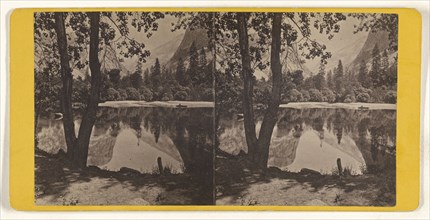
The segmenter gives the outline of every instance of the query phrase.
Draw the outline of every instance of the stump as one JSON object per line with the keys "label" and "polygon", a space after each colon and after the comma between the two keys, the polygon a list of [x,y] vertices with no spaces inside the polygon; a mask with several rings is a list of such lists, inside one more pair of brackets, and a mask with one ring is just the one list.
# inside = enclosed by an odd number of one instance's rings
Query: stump
{"label": "stump", "polygon": [[341,160],[340,158],[337,158],[337,164],[339,175],[339,176],[343,176],[343,171],[342,167]]}
{"label": "stump", "polygon": [[160,175],[164,175],[164,169],[162,164],[162,160],[161,157],[158,157],[157,160],[158,167],[160,174]]}

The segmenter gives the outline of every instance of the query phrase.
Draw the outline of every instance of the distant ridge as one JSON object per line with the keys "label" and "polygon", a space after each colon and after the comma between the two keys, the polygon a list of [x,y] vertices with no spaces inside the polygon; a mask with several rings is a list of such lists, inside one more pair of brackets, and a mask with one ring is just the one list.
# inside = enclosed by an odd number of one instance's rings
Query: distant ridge
{"label": "distant ridge", "polygon": [[187,29],[180,43],[172,57],[167,61],[166,66],[167,67],[171,69],[176,67],[176,64],[181,57],[183,61],[186,61],[188,57],[188,53],[191,46],[193,42],[194,42],[197,49],[199,50],[204,47],[207,47],[209,43],[209,40],[207,36],[207,31],[204,29],[195,29],[193,30]]}
{"label": "distant ridge", "polygon": [[389,48],[389,41],[388,32],[384,31],[380,31],[374,32],[370,31],[372,32],[369,32],[368,36],[363,46],[358,54],[355,58],[353,62],[349,65],[349,69],[358,69],[362,59],[363,60],[368,64],[372,57],[372,51],[375,45],[378,44],[379,49],[382,54],[383,50],[384,50]]}

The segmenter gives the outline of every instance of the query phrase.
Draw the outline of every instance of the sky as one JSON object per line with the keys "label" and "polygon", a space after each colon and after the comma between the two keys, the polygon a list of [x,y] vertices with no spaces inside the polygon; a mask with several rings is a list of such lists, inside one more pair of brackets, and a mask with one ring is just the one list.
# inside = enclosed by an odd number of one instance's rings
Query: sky
{"label": "sky", "polygon": [[[363,46],[368,34],[367,32],[359,32],[353,35],[354,25],[358,21],[354,18],[347,17],[347,20],[339,22],[341,27],[339,33],[335,33],[333,38],[330,41],[325,34],[321,34],[316,29],[312,28],[312,34],[311,38],[319,41],[327,46],[327,51],[332,52],[332,58],[328,60],[328,63],[326,67],[327,70],[334,68],[337,64],[339,59],[341,59],[343,63],[347,64],[353,61],[359,50]],[[131,36],[140,41],[145,43],[148,49],[152,51],[153,54],[158,54],[153,50],[175,39],[179,41],[184,34],[184,30],[178,30],[174,32],[170,31],[171,27],[171,23],[176,21],[176,18],[167,15],[165,19],[160,20],[158,31],[154,32],[153,36],[148,39],[142,34],[140,34],[135,31],[131,32]],[[317,72],[319,67],[320,60],[317,58],[313,60],[305,60],[305,66],[313,72]],[[172,48],[172,56],[176,49]],[[180,41],[176,44],[179,45]]]}
{"label": "sky", "polygon": [[[178,20],[175,17],[168,15],[163,19],[161,19],[157,22],[159,26],[156,32],[152,32],[152,36],[148,38],[145,33],[141,32],[137,32],[136,28],[130,28],[130,32],[129,34],[130,38],[137,40],[137,41],[145,44],[145,48],[151,52],[150,56],[146,58],[146,63],[142,64],[143,69],[149,68],[151,66],[155,64],[155,59],[159,56],[161,56],[160,53],[165,53],[166,48],[161,47],[165,46],[169,47],[170,45],[177,46],[179,45],[185,32],[183,29],[179,30],[171,31],[171,23],[174,23]],[[133,71],[139,59],[135,56],[130,59],[125,59],[123,64],[129,71]],[[172,57],[176,49],[176,48],[171,48],[171,53]],[[171,42],[177,39],[177,42]]]}
{"label": "sky", "polygon": [[[317,30],[312,27],[311,29],[312,33],[311,38],[327,46],[327,51],[332,52],[332,58],[329,59],[325,70],[333,69],[337,64],[339,59],[343,62],[345,66],[353,60],[363,46],[368,34],[367,32],[360,32],[353,35],[354,26],[357,22],[356,18],[347,17],[347,20],[339,22],[340,26],[340,33],[335,33],[333,38],[330,41],[325,34],[320,34]],[[150,38],[146,38],[146,34],[139,32],[134,28],[130,28],[130,37],[146,45],[146,49],[150,50],[152,55],[147,58],[147,63],[143,64],[144,69],[153,65],[157,56],[166,58],[166,53],[171,53],[172,57],[184,35],[185,30],[177,30],[173,32],[171,30],[171,24],[176,22],[178,18],[168,15],[165,18],[158,21],[159,27],[157,31],[153,32],[153,34]],[[320,60],[321,59],[317,58],[313,60],[305,60],[305,66],[311,71],[315,73],[318,72]],[[133,71],[137,63],[137,57],[124,60],[123,64],[129,71]]]}
{"label": "sky", "polygon": [[[326,45],[328,51],[332,53],[332,58],[329,59],[326,68],[326,72],[334,68],[341,59],[345,67],[353,61],[366,41],[368,33],[366,32],[359,32],[353,35],[354,25],[358,23],[358,22],[355,18],[347,17],[348,20],[339,22],[340,26],[340,32],[335,34],[331,40],[328,40],[326,34],[320,34],[317,30],[312,27],[311,29],[312,33],[311,38]],[[185,32],[185,30],[177,30],[173,32],[171,30],[171,24],[176,22],[178,18],[168,15],[163,19],[158,20],[159,27],[157,31],[153,32],[152,36],[148,39],[145,33],[139,32],[134,28],[130,28],[130,32],[129,37],[145,44],[147,49],[151,51],[151,56],[146,58],[147,62],[143,64],[143,69],[149,68],[151,66],[155,63],[155,58],[159,57],[163,61],[162,65],[166,63],[175,52],[181,42]],[[320,59],[317,58],[313,60],[305,60],[304,67],[314,73],[317,73],[320,65]],[[125,67],[130,72],[134,72],[138,59],[136,56],[130,59],[124,59],[124,61],[121,65]],[[75,77],[82,75],[90,69],[86,68],[83,70],[75,70],[74,73]],[[268,76],[268,71],[259,73],[257,70],[255,75],[259,78]],[[118,32],[116,36],[120,36]]]}
{"label": "sky", "polygon": [[143,34],[139,32],[138,33],[136,29],[130,27],[130,36],[140,42],[144,42],[146,46],[147,49],[152,50],[157,48],[177,37],[182,35],[186,31],[184,30],[177,30],[173,32],[171,30],[171,22],[175,23],[177,20],[175,17],[168,15],[163,19],[162,19],[158,22],[159,26],[157,31],[153,32],[153,35],[149,38],[148,38]]}
{"label": "sky", "polygon": [[[361,48],[364,44],[367,38],[368,32],[359,32],[353,35],[354,28],[354,24],[358,23],[355,18],[346,17],[348,19],[339,23],[341,27],[339,33],[336,33],[332,39],[328,40],[326,36],[313,29],[312,37],[327,46],[327,51],[332,52],[332,58],[329,59],[325,70],[331,69],[337,65],[339,59],[341,59],[343,63],[347,63],[352,62],[355,57],[358,53]],[[318,72],[319,63],[319,59],[314,60],[308,60],[305,65],[312,71]]]}

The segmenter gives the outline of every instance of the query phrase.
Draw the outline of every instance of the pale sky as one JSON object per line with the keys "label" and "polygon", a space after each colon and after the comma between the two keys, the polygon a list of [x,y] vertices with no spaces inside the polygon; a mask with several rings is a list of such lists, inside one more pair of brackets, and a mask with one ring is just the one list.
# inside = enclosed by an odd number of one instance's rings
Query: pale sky
{"label": "pale sky", "polygon": [[185,32],[184,30],[177,30],[173,32],[171,30],[171,22],[175,23],[177,20],[175,17],[168,15],[165,18],[158,21],[159,26],[157,31],[152,33],[154,34],[149,38],[146,37],[146,34],[138,32],[134,28],[130,28],[130,36],[140,42],[144,42],[146,46],[147,49],[152,50],[162,45],[171,40],[176,38]]}
{"label": "pale sky", "polygon": [[[359,32],[353,35],[354,24],[357,24],[357,20],[355,18],[347,17],[347,20],[339,22],[341,27],[339,33],[334,34],[334,37],[330,40],[328,40],[327,36],[318,32],[314,29],[312,29],[312,37],[327,46],[327,51],[332,52],[332,58],[329,59],[327,65],[326,70],[331,69],[337,65],[339,59],[341,59],[344,64],[353,61],[358,52],[354,53],[353,48],[361,49],[364,44],[367,38],[368,32]],[[320,60],[318,59],[306,61],[306,66],[312,71],[317,72],[318,70]]]}
{"label": "pale sky", "polygon": [[[325,34],[320,34],[318,30],[311,28],[312,35],[311,38],[326,45],[328,51],[332,53],[332,58],[328,60],[326,68],[327,71],[337,65],[339,58],[345,64],[351,63],[361,48],[363,46],[368,34],[367,32],[360,32],[356,34],[353,34],[353,25],[357,23],[356,18],[347,17],[348,20],[339,22],[341,27],[339,33],[334,34],[334,36],[330,41]],[[135,28],[130,28],[130,37],[135,39],[139,42],[145,43],[146,49],[150,50],[152,55],[147,58],[147,63],[143,66],[146,68],[153,65],[156,56],[159,56],[156,49],[162,47],[167,44],[178,46],[184,34],[185,30],[177,30],[171,33],[171,23],[177,21],[177,18],[170,16],[166,16],[165,18],[158,21],[159,27],[157,31],[149,38],[147,38],[145,33],[137,32]],[[313,60],[305,60],[305,66],[311,71],[316,73],[318,70],[320,59],[317,58]],[[132,71],[137,63],[137,56],[132,59],[124,60],[124,65],[128,70]],[[171,55],[173,55],[177,48],[171,48]],[[176,39],[178,42],[174,43],[170,42]]]}
{"label": "pale sky", "polygon": [[[146,58],[147,62],[143,64],[143,69],[148,68],[154,64],[156,58],[159,54],[156,49],[161,47],[166,44],[175,39],[179,40],[177,44],[178,46],[184,34],[185,30],[175,30],[173,33],[171,30],[171,22],[175,23],[178,19],[172,16],[168,15],[163,19],[160,19],[158,22],[159,25],[157,31],[153,32],[152,36],[149,38],[147,38],[146,34],[142,32],[137,32],[136,28],[130,28],[130,37],[140,42],[145,44],[145,48],[151,52],[150,56]],[[137,63],[138,59],[135,55],[133,58],[124,60],[123,64],[129,71],[133,71]],[[173,55],[176,50],[176,48],[172,48],[171,55]]]}
{"label": "pale sky", "polygon": [[[315,39],[327,46],[327,51],[332,52],[332,58],[328,60],[327,70],[332,68],[337,65],[339,59],[341,59],[343,63],[347,64],[353,61],[353,60],[359,51],[352,51],[359,49],[363,46],[368,34],[367,32],[360,32],[353,34],[354,26],[357,22],[356,18],[347,17],[347,20],[339,22],[341,27],[339,33],[334,34],[334,36],[330,41],[325,34],[321,34],[315,29],[311,27],[312,35],[311,39]],[[171,27],[171,23],[176,21],[176,18],[167,15],[165,19],[160,20],[158,31],[154,32],[153,36],[149,39],[145,36],[136,32],[137,31],[131,32],[131,36],[146,44],[147,48],[151,50],[152,54],[156,54],[155,48],[159,47],[166,43],[183,35],[184,30],[178,30],[174,32],[170,31]],[[308,69],[314,72],[318,71],[319,64],[320,60],[317,58],[313,60],[306,60],[305,64]],[[172,51],[172,56],[173,54],[175,51]]]}

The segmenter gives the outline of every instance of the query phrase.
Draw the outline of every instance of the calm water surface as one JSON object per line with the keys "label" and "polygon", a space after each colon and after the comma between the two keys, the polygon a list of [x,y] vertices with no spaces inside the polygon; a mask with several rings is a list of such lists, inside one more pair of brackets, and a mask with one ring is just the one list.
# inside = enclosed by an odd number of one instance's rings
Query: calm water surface
{"label": "calm water surface", "polygon": [[[360,174],[370,166],[385,166],[387,160],[395,158],[396,118],[396,112],[381,110],[364,111],[340,109],[281,109],[279,113],[279,119],[272,136],[268,166],[274,166],[286,170],[297,172],[304,168],[315,170],[322,173],[331,174],[337,170],[336,159],[341,158],[343,167],[349,168],[353,174]],[[243,122],[234,115],[224,115],[220,121],[220,127],[221,131],[219,136],[220,148],[228,153],[237,154],[241,151],[247,151]],[[262,122],[263,114],[259,113],[257,117],[257,133]]]}
{"label": "calm water surface", "polygon": [[[161,157],[164,166],[168,167],[175,173],[182,173],[187,170],[191,171],[200,169],[210,174],[212,169],[212,139],[213,135],[212,128],[212,109],[183,109],[161,108],[100,108],[98,118],[92,132],[89,149],[88,165],[92,165],[109,170],[116,171],[125,166],[146,173],[150,173],[157,170],[157,158]],[[52,119],[40,119],[38,127],[38,147],[51,153],[56,153],[60,149],[66,150],[62,124],[61,120],[57,121]],[[80,120],[76,119],[75,125],[77,131],[79,128]]]}
{"label": "calm water surface", "polygon": [[[101,108],[98,114],[98,119],[93,129],[89,151],[88,164],[109,170],[116,171],[123,167],[127,167],[143,172],[150,173],[157,170],[157,158],[161,157],[164,165],[169,167],[174,173],[195,172],[206,175],[209,180],[213,172],[213,140],[212,109],[137,108]],[[336,162],[337,158],[341,158],[343,167],[347,167],[355,174],[360,174],[370,166],[385,166],[387,160],[395,158],[396,128],[396,111],[375,110],[369,111],[364,111],[340,109],[282,109],[279,113],[279,119],[272,136],[268,166],[273,166],[286,170],[297,172],[304,168],[312,169],[324,173],[332,173],[337,169]],[[219,147],[228,153],[237,154],[241,151],[247,152],[243,123],[234,113],[220,116],[218,134]],[[40,119],[37,132],[38,142],[38,147],[50,153],[56,153],[60,148],[66,150],[61,121]],[[261,126],[262,114],[257,112],[257,132]],[[80,122],[78,118],[75,123],[77,130]]]}

